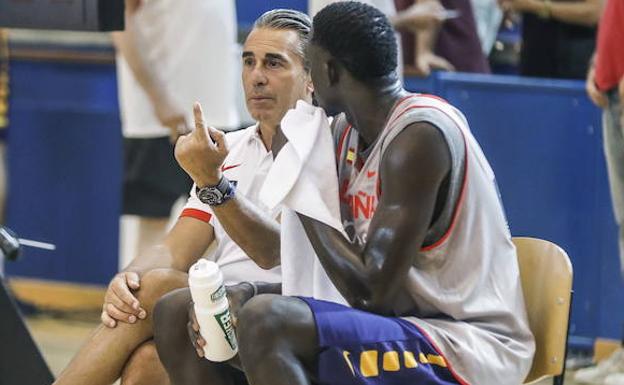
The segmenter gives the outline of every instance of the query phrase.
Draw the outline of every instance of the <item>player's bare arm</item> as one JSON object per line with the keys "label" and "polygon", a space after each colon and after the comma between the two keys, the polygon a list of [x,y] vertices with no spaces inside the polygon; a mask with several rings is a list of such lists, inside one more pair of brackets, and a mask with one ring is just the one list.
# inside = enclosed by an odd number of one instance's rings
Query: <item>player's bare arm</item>
{"label": "player's bare arm", "polygon": [[381,187],[382,193],[368,233],[367,242],[362,250],[356,245],[349,242],[337,231],[326,225],[302,215],[300,217],[317,255],[331,280],[344,297],[353,307],[380,314],[392,314],[398,292],[414,260],[418,255],[431,222],[441,186],[451,168],[450,154],[444,138],[437,128],[427,123],[414,123],[401,132],[389,146],[380,166]]}

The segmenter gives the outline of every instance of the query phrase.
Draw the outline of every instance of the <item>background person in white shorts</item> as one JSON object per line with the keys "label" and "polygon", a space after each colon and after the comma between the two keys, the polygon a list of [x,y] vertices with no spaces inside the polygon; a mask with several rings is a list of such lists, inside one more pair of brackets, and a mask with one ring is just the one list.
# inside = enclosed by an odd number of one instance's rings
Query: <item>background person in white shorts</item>
{"label": "background person in white shorts", "polygon": [[187,193],[192,183],[188,177],[178,166],[173,156],[173,145],[179,134],[187,132],[192,124],[191,105],[196,101],[203,103],[209,124],[222,129],[232,129],[240,127],[236,103],[238,58],[237,58],[235,5],[231,0],[189,0],[182,3],[174,0],[131,0],[126,2],[126,30],[112,34],[117,53],[117,67],[120,108],[124,140],[123,217],[121,228],[122,254],[121,267],[164,236],[174,202]]}

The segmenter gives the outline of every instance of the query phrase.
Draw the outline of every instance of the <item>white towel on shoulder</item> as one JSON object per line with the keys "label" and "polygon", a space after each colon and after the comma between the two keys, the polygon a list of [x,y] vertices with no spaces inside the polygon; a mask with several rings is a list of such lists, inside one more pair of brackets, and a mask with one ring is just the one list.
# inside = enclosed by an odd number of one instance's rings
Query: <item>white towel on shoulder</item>
{"label": "white towel on shoulder", "polygon": [[339,191],[333,142],[328,119],[324,111],[305,102],[298,101],[295,108],[288,111],[281,123],[281,129],[288,140],[277,156],[260,192],[260,199],[271,209],[282,204],[281,225],[281,247],[282,291],[284,295],[299,295],[346,304],[345,300],[330,280],[317,257],[296,213],[300,213],[324,223],[338,230],[346,237],[340,217]]}

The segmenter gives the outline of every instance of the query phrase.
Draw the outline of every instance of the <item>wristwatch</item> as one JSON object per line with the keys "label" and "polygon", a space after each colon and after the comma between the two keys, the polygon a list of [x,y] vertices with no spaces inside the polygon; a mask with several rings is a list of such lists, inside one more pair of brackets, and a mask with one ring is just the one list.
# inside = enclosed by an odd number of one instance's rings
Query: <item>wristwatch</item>
{"label": "wristwatch", "polygon": [[211,206],[218,206],[224,203],[235,195],[235,191],[236,185],[224,176],[223,175],[218,184],[214,186],[208,186],[200,188],[197,185],[196,190],[196,194],[199,200],[203,203],[207,204]]}

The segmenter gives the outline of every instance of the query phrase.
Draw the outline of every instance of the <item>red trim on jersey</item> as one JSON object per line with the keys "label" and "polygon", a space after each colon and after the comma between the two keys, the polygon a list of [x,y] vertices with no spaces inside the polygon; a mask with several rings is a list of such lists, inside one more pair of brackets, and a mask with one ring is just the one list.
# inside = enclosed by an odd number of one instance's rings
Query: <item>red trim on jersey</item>
{"label": "red trim on jersey", "polygon": [[184,217],[188,217],[197,219],[206,223],[210,223],[209,222],[213,215],[209,213],[201,210],[189,208],[185,208],[180,215],[180,218]]}
{"label": "red trim on jersey", "polygon": [[339,163],[344,142],[349,131],[351,130],[352,126],[350,123],[345,129],[342,134],[341,136],[338,144],[336,157],[337,157]]}
{"label": "red trim on jersey", "polygon": [[430,98],[437,100],[446,104],[448,104],[448,101],[444,99],[443,98],[436,95],[430,94],[419,94],[419,96]]}
{"label": "red trim on jersey", "polygon": [[[352,124],[349,124],[342,133],[338,144],[336,156],[339,164],[340,161],[340,157],[344,143],[348,133],[349,133],[352,128]],[[419,95],[414,94],[410,94],[400,99],[396,104],[395,110],[405,101],[413,97],[417,96]],[[404,113],[405,112],[400,112],[399,117]],[[396,118],[392,120],[395,122]]]}
{"label": "red trim on jersey", "polygon": [[401,104],[405,101],[413,97],[418,96],[418,94],[408,94],[399,100],[396,105],[397,109],[400,104]]}
{"label": "red trim on jersey", "polygon": [[468,170],[468,150],[466,137],[460,125],[458,125],[456,121],[444,111],[434,106],[428,106],[412,106],[405,111],[406,112],[412,109],[419,108],[432,108],[444,114],[456,125],[460,132],[464,141],[464,147],[465,151],[464,156],[464,173],[460,195],[459,199],[455,208],[450,226],[441,238],[431,245],[421,248],[422,251],[430,251],[436,248],[445,242],[452,232],[457,222],[459,215],[458,215],[463,205],[466,190]]}
{"label": "red trim on jersey", "polygon": [[[408,98],[413,97],[423,97],[433,99],[445,103],[443,104],[447,104],[449,103],[445,100],[441,98],[434,95],[426,94],[413,94],[408,97],[404,98],[399,104],[398,103],[396,108],[398,108],[400,104],[401,103]],[[408,106],[405,110],[401,111],[396,117],[389,122],[388,126],[392,125],[393,124],[404,114],[408,111],[413,108],[415,108],[418,106]],[[448,117],[452,120],[450,116]]]}
{"label": "red trim on jersey", "polygon": [[[411,98],[419,96],[416,94],[412,94],[403,98],[398,102],[394,108],[393,114],[391,114],[391,118],[394,113],[394,112],[398,110],[402,103]],[[396,117],[388,122],[387,126],[391,125],[408,110],[409,110],[409,107],[404,110],[399,112]]]}
{"label": "red trim on jersey", "polygon": [[[457,127],[462,135],[464,142],[465,153],[464,156],[464,173],[460,195],[456,206],[453,213],[453,217],[450,226],[442,237],[433,244],[420,249],[423,251],[430,251],[441,245],[450,235],[456,224],[460,210],[463,206],[467,182],[468,162],[468,150],[466,137],[460,125],[448,114],[446,112],[435,106],[427,105],[419,105],[417,106],[410,106],[400,113],[389,125],[392,124],[403,115],[412,109],[423,108],[429,108],[437,110],[447,116]],[[378,199],[381,194],[381,183],[378,183]]]}
{"label": "red trim on jersey", "polygon": [[[464,165],[464,173],[460,196],[454,211],[452,221],[449,227],[443,236],[439,240],[432,244],[428,246],[420,248],[423,251],[429,251],[434,249],[444,243],[450,235],[452,231],[455,226],[459,216],[458,214],[462,206],[464,201],[467,182],[468,162],[468,151],[466,143],[466,138],[464,137],[465,152]],[[464,135],[462,130],[462,136]]]}
{"label": "red trim on jersey", "polygon": [[447,368],[456,381],[461,385],[470,385],[468,382],[458,375],[456,371],[453,368],[450,361],[447,359],[438,346],[428,333],[421,327],[413,322],[405,320],[416,327],[423,336],[427,339],[434,349],[444,360],[447,366]]}

